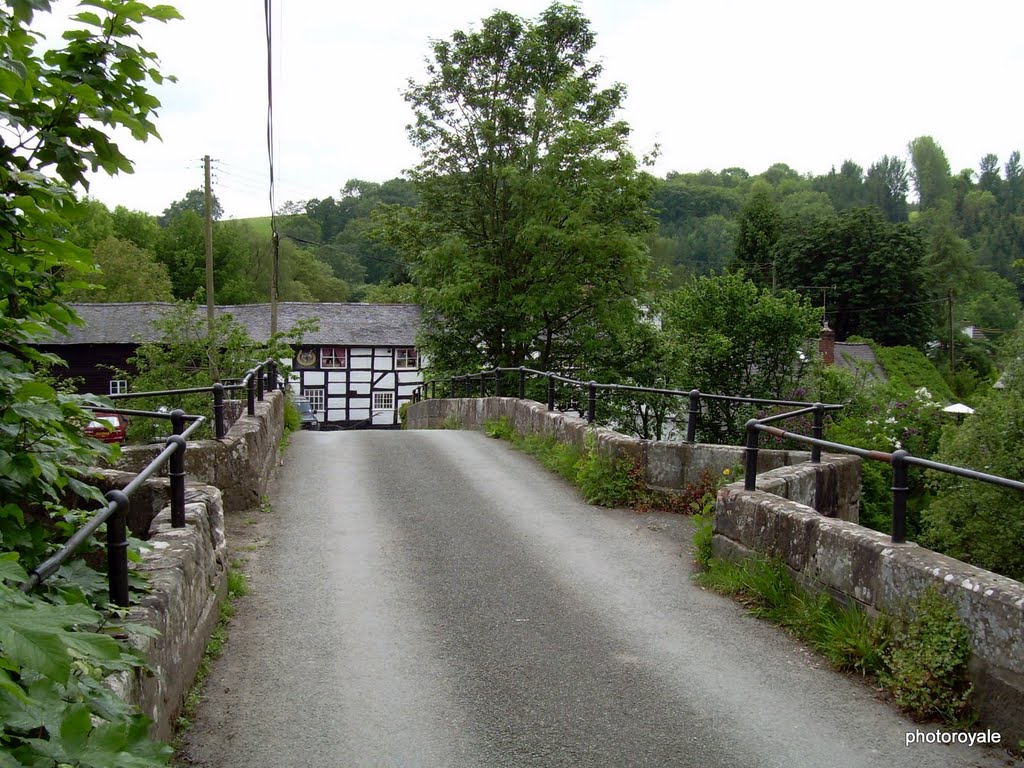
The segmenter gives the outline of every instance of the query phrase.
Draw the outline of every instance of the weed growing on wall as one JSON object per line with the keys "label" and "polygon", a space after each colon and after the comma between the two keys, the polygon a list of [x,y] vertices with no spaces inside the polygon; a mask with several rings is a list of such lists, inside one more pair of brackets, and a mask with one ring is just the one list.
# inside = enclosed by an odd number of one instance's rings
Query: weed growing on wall
{"label": "weed growing on wall", "polygon": [[934,587],[930,587],[897,626],[893,639],[885,654],[886,670],[882,679],[901,706],[917,718],[939,717],[950,722],[959,722],[969,718],[972,687],[968,682],[967,667],[971,655],[968,631],[957,615],[954,606],[942,597]]}
{"label": "weed growing on wall", "polygon": [[857,606],[842,606],[825,593],[810,594],[796,585],[782,561],[753,557],[737,564],[711,555],[711,517],[698,516],[694,542],[698,561],[704,569],[697,577],[699,584],[738,600],[755,615],[781,625],[826,657],[836,669],[872,677],[891,692],[898,704],[916,719],[939,719],[958,726],[971,719],[970,698],[972,690],[966,673],[970,650],[968,631],[956,615],[955,608],[932,587],[907,609],[907,618],[895,619],[884,615],[873,619]]}

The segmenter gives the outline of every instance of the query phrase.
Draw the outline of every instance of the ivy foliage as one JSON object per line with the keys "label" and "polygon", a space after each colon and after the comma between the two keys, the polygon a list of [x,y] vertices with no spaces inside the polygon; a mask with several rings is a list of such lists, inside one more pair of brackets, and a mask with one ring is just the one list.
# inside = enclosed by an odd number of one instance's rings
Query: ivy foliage
{"label": "ivy foliage", "polygon": [[174,8],[111,0],[85,1],[58,45],[46,46],[31,26],[36,14],[51,11],[49,0],[15,0],[0,9],[0,297],[0,766],[152,766],[165,764],[170,750],[147,739],[148,722],[103,684],[111,674],[129,672],[140,663],[111,633],[106,616],[91,604],[104,605],[104,581],[79,561],[63,569],[45,591],[25,595],[15,586],[27,579],[25,569],[51,553],[86,513],[69,506],[70,497],[91,503],[103,499],[86,469],[112,457],[111,449],[82,435],[81,428],[89,419],[89,399],[60,392],[49,381],[48,370],[61,362],[32,346],[80,321],[65,301],[70,292],[84,285],[74,277],[92,269],[89,253],[63,238],[80,209],[73,187],[88,187],[88,171],[131,172],[131,163],[108,135],[115,128],[127,129],[137,140],[156,135],[153,119],[158,103],[146,86],[164,81],[154,55],[139,44],[138,26],[149,18],[164,21],[179,17]]}

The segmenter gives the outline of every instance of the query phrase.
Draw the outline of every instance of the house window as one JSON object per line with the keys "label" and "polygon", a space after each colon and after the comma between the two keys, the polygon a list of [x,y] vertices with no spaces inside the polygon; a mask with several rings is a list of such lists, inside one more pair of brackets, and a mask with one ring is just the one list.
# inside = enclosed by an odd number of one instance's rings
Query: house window
{"label": "house window", "polygon": [[127,380],[111,380],[109,384],[109,395],[128,393],[128,384]]}
{"label": "house window", "polygon": [[373,408],[375,411],[384,410],[394,410],[394,392],[375,392],[373,395]]}
{"label": "house window", "polygon": [[417,349],[411,348],[397,348],[395,351],[395,369],[417,369],[419,363]]}
{"label": "house window", "polygon": [[346,368],[347,351],[345,347],[323,347],[321,350],[321,368],[328,369]]}
{"label": "house window", "polygon": [[303,388],[302,395],[308,399],[314,411],[318,414],[324,412],[325,398],[325,391],[323,387],[317,388]]}

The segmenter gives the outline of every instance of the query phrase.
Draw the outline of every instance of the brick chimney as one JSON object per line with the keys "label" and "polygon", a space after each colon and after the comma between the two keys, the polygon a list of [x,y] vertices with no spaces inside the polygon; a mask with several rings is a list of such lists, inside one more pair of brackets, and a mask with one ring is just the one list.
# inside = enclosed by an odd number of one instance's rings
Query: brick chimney
{"label": "brick chimney", "polygon": [[819,349],[822,359],[824,365],[833,365],[835,361],[835,334],[825,321],[820,334],[819,343]]}

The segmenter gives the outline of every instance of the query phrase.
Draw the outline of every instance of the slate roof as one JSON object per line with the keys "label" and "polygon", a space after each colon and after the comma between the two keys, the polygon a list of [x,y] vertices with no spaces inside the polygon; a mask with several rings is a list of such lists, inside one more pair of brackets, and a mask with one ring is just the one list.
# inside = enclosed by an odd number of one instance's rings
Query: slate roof
{"label": "slate roof", "polygon": [[835,342],[834,351],[835,365],[860,376],[862,368],[866,367],[873,378],[879,381],[885,381],[886,377],[884,371],[880,365],[870,345],[863,343]]}
{"label": "slate roof", "polygon": [[[278,330],[287,332],[300,320],[316,318],[319,322],[319,330],[304,335],[303,344],[326,344],[344,346],[415,346],[420,320],[420,309],[417,305],[397,304],[324,303],[280,302],[278,306]],[[134,302],[130,303],[81,303],[72,305],[84,322],[84,326],[71,328],[68,335],[57,336],[44,342],[48,344],[126,344],[160,340],[152,322],[172,309],[174,304],[159,302]],[[264,342],[269,336],[270,304],[216,306],[215,311],[218,315],[229,314],[246,327],[251,338]],[[199,306],[196,312],[205,319],[205,306]]]}

